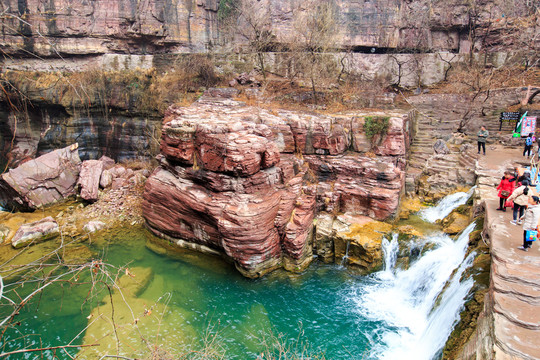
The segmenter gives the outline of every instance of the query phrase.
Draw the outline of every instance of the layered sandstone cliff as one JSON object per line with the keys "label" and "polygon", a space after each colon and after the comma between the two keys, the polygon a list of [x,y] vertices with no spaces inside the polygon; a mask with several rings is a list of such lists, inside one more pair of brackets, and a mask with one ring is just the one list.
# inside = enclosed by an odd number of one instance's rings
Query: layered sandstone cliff
{"label": "layered sandstone cliff", "polygon": [[[191,51],[204,51],[224,43],[223,34],[237,14],[226,9],[227,4],[234,3],[215,0],[186,0],[178,2],[157,0],[137,1],[129,0],[91,1],[75,3],[62,0],[43,1],[31,0],[7,0],[0,4],[2,24],[2,53],[32,58],[32,53],[42,56],[76,56],[112,53],[129,54],[151,54],[166,51],[180,52]],[[474,27],[476,35],[483,36],[483,32],[491,33],[499,21],[518,16],[526,16],[534,7],[527,2],[512,2],[497,0],[474,2],[462,0],[441,1],[413,0],[379,0],[363,1],[336,0],[329,2],[334,6],[337,29],[334,41],[338,47],[365,47],[457,51],[467,52],[471,45],[469,30]],[[263,12],[277,41],[287,42],[289,35],[296,29],[295,20],[301,14],[313,10],[309,2],[260,0],[251,8],[253,12]],[[490,37],[483,45],[498,43]],[[235,42],[241,43],[242,39],[236,38]]]}
{"label": "layered sandstone cliff", "polygon": [[404,159],[409,141],[409,118],[401,113],[390,117],[388,131],[371,143],[365,136],[363,126],[365,116],[354,115],[330,116],[283,111],[271,111],[253,107],[228,99],[205,96],[190,107],[170,107],[164,121],[161,145],[160,166],[147,181],[144,197],[144,216],[151,231],[183,247],[225,254],[245,276],[255,277],[281,266],[291,270],[302,270],[313,258],[313,219],[319,211],[335,214],[344,212],[384,219],[391,217],[396,213],[404,181]]}

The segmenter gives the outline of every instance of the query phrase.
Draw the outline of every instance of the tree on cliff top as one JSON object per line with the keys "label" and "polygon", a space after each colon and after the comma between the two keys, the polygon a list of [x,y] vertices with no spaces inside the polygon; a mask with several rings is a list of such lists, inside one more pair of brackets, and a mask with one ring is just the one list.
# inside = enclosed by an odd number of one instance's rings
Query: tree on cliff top
{"label": "tree on cliff top", "polygon": [[294,30],[288,42],[292,53],[296,60],[295,64],[310,82],[314,99],[317,103],[317,88],[325,79],[334,78],[336,71],[336,62],[333,54],[328,54],[335,46],[337,27],[336,16],[337,18],[337,10],[331,1],[319,1],[311,0],[302,3],[296,8],[294,16],[295,21],[293,26]]}
{"label": "tree on cliff top", "polygon": [[265,53],[271,50],[275,43],[275,37],[272,31],[271,20],[271,4],[270,0],[223,0],[220,2],[219,15],[220,24],[223,29],[223,43],[230,42],[234,44],[237,38],[242,45],[242,51],[247,53],[254,54],[256,64],[265,79],[267,72],[265,60]]}

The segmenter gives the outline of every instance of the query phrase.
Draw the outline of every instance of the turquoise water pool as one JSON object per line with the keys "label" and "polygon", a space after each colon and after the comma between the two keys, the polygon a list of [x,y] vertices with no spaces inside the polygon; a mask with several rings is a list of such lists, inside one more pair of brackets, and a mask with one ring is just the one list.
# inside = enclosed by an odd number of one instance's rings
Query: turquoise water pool
{"label": "turquoise water pool", "polygon": [[[184,326],[190,329],[167,329],[168,339],[162,339],[164,347],[174,353],[184,347],[194,349],[209,330],[217,334],[217,339],[225,350],[227,359],[256,359],[258,355],[271,347],[274,338],[281,334],[291,346],[308,346],[307,352],[324,356],[328,359],[350,359],[352,354],[357,354],[359,359],[368,352],[372,343],[376,341],[377,335],[372,332],[382,324],[359,318],[353,302],[347,298],[351,286],[362,280],[336,265],[326,265],[316,262],[304,273],[298,274],[277,271],[261,279],[251,280],[243,277],[230,265],[217,258],[189,252],[179,253],[172,257],[155,253],[145,246],[149,235],[142,229],[135,229],[94,242],[91,248],[103,256],[104,262],[131,269],[152,268],[152,280],[137,297],[146,301],[149,306],[157,301],[167,302],[167,312],[181,314]],[[107,294],[103,291],[82,305],[90,286],[78,286],[65,285],[47,289],[41,298],[34,301],[26,307],[18,318],[21,323],[4,338],[4,352],[22,347],[52,346],[70,343],[82,344],[84,333],[71,342],[88,324],[88,316]],[[81,356],[90,358],[94,356],[83,352]],[[26,354],[26,358],[33,358],[36,354]],[[22,334],[35,334],[21,339]]]}
{"label": "turquoise water pool", "polygon": [[[470,281],[460,281],[460,276],[472,260],[463,262],[468,242],[468,234],[475,228],[473,223],[458,239],[438,233],[413,244],[417,247],[430,242],[429,250],[406,270],[394,267],[399,249],[397,235],[382,243],[386,258],[385,269],[370,276],[359,276],[338,265],[327,265],[314,261],[308,270],[299,275],[277,270],[261,279],[253,280],[242,277],[233,266],[216,257],[185,251],[164,254],[164,250],[150,242],[151,235],[142,228],[123,229],[92,240],[87,246],[94,251],[94,258],[109,264],[110,279],[103,278],[97,269],[87,269],[69,282],[53,285],[23,308],[8,331],[2,337],[2,352],[26,348],[39,348],[63,345],[97,345],[82,349],[73,348],[65,350],[72,356],[84,359],[98,359],[105,354],[119,354],[128,358],[148,358],[159,349],[159,359],[198,358],[237,359],[267,359],[270,353],[286,352],[304,355],[303,359],[394,359],[396,354],[406,354],[401,359],[435,359],[440,351],[456,320],[472,285]],[[64,351],[43,351],[44,358],[70,358]],[[112,289],[110,294],[100,280],[111,285],[114,275],[124,290]],[[14,359],[39,357],[42,353],[25,353],[9,356]],[[43,247],[49,250],[55,246],[50,242],[31,247],[33,252]],[[12,308],[3,301],[1,311],[2,319]],[[216,352],[214,357],[198,356],[209,349]],[[439,296],[445,287],[452,289],[450,296]],[[16,296],[8,286],[3,293],[12,298]],[[80,285],[93,277],[95,286]],[[18,288],[19,296],[31,290]],[[296,359],[285,356],[275,358]]]}

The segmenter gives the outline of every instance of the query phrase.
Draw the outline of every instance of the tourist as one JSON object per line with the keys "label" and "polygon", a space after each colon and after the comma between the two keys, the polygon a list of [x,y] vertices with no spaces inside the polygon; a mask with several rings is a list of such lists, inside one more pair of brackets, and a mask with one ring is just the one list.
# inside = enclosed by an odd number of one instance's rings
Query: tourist
{"label": "tourist", "polygon": [[505,204],[506,200],[512,193],[514,189],[514,182],[509,179],[512,179],[512,175],[510,171],[505,171],[500,183],[497,188],[498,192],[498,197],[500,198],[499,203],[499,208],[496,210],[506,211]]}
{"label": "tourist", "polygon": [[485,156],[486,152],[485,147],[486,139],[488,138],[489,134],[488,130],[484,127],[486,126],[482,126],[480,130],[479,130],[477,134],[478,138],[478,154],[480,154],[481,147],[483,149],[483,153]]}
{"label": "tourist", "polygon": [[522,185],[523,181],[528,181],[529,184],[531,184],[531,176],[530,171],[524,168],[517,166],[514,171],[513,177],[508,180],[511,182],[516,182],[516,187],[518,187]]}
{"label": "tourist", "polygon": [[529,197],[528,207],[523,218],[523,246],[517,248],[527,252],[531,246],[533,241],[537,238],[537,232],[538,222],[540,219],[540,198],[536,196]]}
{"label": "tourist", "polygon": [[[513,220],[509,221],[514,225],[521,224],[521,219],[523,216],[525,209],[529,202],[529,189],[528,187],[529,183],[527,180],[523,180],[522,185],[514,190],[507,200],[514,202],[513,213]],[[519,221],[518,218],[518,212],[519,214]]]}
{"label": "tourist", "polygon": [[532,149],[535,139],[532,132],[526,137],[525,141],[525,145],[523,153],[523,156],[526,156],[526,158],[530,158]]}

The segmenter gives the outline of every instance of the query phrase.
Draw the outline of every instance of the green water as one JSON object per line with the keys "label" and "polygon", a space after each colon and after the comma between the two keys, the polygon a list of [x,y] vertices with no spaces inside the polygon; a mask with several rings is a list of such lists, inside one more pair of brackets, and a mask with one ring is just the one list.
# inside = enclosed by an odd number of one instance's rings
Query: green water
{"label": "green water", "polygon": [[[273,344],[270,334],[283,334],[284,341],[292,346],[309,344],[310,353],[323,354],[328,359],[362,359],[376,341],[382,325],[359,317],[356,307],[348,295],[351,287],[364,280],[335,265],[326,265],[316,262],[304,273],[298,274],[277,271],[261,279],[252,280],[242,277],[233,267],[219,259],[185,251],[174,256],[160,255],[147,248],[148,235],[144,229],[125,230],[119,235],[108,235],[106,239],[94,239],[91,248],[109,264],[132,269],[152,268],[153,278],[137,297],[149,307],[157,301],[162,307],[155,307],[165,314],[161,326],[149,325],[144,329],[154,343],[162,344],[170,353],[180,353],[185,349],[196,349],[204,344],[202,340],[208,333],[215,335],[226,353],[226,359],[254,359]],[[21,324],[13,326],[2,338],[2,351],[10,351],[24,347],[41,347],[82,343],[88,316],[97,305],[103,305],[108,293],[103,289],[83,302],[88,297],[89,285],[65,284],[48,288],[40,299],[34,299],[16,319]],[[9,358],[37,358],[38,353],[27,354]],[[12,308],[3,304],[1,311],[2,317]],[[83,352],[81,358],[97,357]],[[44,352],[46,358],[52,358],[52,351]],[[80,277],[80,282],[89,277],[87,272]],[[65,354],[57,353],[58,358],[68,358]],[[78,350],[72,349],[69,353],[76,354]]]}

